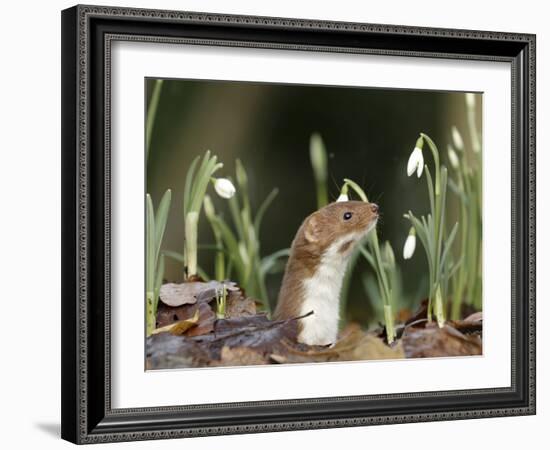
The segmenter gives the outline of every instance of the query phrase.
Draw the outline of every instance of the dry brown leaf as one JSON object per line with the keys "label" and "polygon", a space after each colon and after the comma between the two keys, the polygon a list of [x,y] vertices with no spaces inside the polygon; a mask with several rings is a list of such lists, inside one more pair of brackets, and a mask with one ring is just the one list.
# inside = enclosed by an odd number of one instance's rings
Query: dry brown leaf
{"label": "dry brown leaf", "polygon": [[164,304],[174,307],[181,306],[187,304],[194,304],[198,302],[209,302],[215,298],[217,293],[225,286],[226,290],[231,292],[239,289],[234,282],[225,282],[211,281],[207,282],[195,281],[177,284],[175,283],[168,283],[161,286],[159,297]]}
{"label": "dry brown leaf", "polygon": [[148,370],[181,368],[194,367],[204,367],[208,365],[212,359],[211,355],[197,343],[192,339],[182,336],[175,336],[169,333],[161,333],[147,338],[146,343],[146,366]]}
{"label": "dry brown leaf", "polygon": [[256,315],[256,303],[253,298],[247,297],[246,298],[242,295],[242,291],[234,291],[229,293],[227,300],[226,309],[226,313],[225,318],[232,318],[244,316],[251,316]]}
{"label": "dry brown leaf", "polygon": [[184,305],[177,307],[172,307],[159,303],[157,315],[157,327],[159,328],[180,321],[192,318],[198,308],[199,314],[199,319],[196,326],[188,330],[186,334],[189,336],[196,336],[212,332],[213,330],[213,325],[216,318],[214,313],[208,303],[203,302],[193,305]]}
{"label": "dry brown leaf", "polygon": [[236,347],[232,348],[225,346],[221,350],[220,360],[212,362],[211,366],[233,366],[256,365],[264,365],[269,363],[268,359],[262,354],[247,347]]}
{"label": "dry brown leaf", "polygon": [[441,328],[433,324],[427,324],[425,328],[416,328],[412,327],[405,329],[402,340],[406,358],[431,357],[466,356],[482,354],[482,344],[479,336],[470,335],[466,336],[456,329],[449,325],[445,325]]}
{"label": "dry brown leaf", "polygon": [[[371,334],[367,334],[355,348],[355,349],[351,351],[352,360],[372,360],[395,359],[403,359],[405,356],[401,342],[397,342],[394,346],[389,346],[381,339]],[[347,360],[344,354],[342,361]]]}
{"label": "dry brown leaf", "polygon": [[190,337],[204,335],[212,332],[214,328],[214,324],[216,320],[216,316],[210,306],[206,303],[198,303],[199,314],[199,318],[197,326],[190,328],[185,334]]}
{"label": "dry brown leaf", "polygon": [[282,363],[297,363],[320,362],[343,361],[369,360],[382,359],[399,359],[404,358],[404,352],[400,344],[390,347],[381,339],[372,334],[366,333],[356,324],[350,324],[341,334],[341,338],[332,346],[327,348],[317,347],[310,347],[305,350],[301,350],[295,345],[285,341],[285,350],[271,355],[271,357],[275,362]]}
{"label": "dry brown leaf", "polygon": [[214,332],[206,335],[196,337],[196,342],[200,343],[204,348],[207,348],[209,353],[213,355],[213,359],[220,359],[221,349],[225,346],[230,348],[241,347],[249,348],[261,354],[268,355],[280,347],[283,339],[295,340],[297,329],[296,320],[271,321],[263,314],[252,316],[245,316],[229,319],[217,319],[214,326]]}
{"label": "dry brown leaf", "polygon": [[156,328],[152,333],[153,335],[167,332],[173,335],[181,335],[191,328],[197,325],[199,320],[199,308],[196,308],[195,314],[192,318],[178,321],[160,328]]}
{"label": "dry brown leaf", "polygon": [[471,314],[462,321],[465,322],[472,322],[476,323],[478,322],[482,322],[483,318],[483,315],[481,311],[480,311],[472,314]]}

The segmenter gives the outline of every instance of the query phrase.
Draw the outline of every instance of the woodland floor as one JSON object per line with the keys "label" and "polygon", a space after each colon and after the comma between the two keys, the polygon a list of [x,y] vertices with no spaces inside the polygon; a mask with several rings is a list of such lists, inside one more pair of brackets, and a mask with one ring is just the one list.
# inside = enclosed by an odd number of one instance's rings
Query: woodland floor
{"label": "woodland floor", "polygon": [[374,331],[363,331],[358,324],[350,323],[342,330],[336,343],[329,347],[304,345],[296,341],[298,318],[282,321],[271,321],[266,314],[257,312],[255,300],[245,296],[243,292],[235,283],[225,282],[227,293],[226,312],[224,318],[216,318],[216,293],[223,285],[219,282],[192,281],[180,284],[164,284],[161,289],[157,317],[157,329],[146,341],[146,366],[148,370],[163,369],[322,362],[482,355],[482,312],[471,313],[461,321],[449,321],[441,328],[426,319],[426,300],[414,315],[407,311],[399,311],[401,323],[396,325],[397,339],[388,346],[383,326]]}

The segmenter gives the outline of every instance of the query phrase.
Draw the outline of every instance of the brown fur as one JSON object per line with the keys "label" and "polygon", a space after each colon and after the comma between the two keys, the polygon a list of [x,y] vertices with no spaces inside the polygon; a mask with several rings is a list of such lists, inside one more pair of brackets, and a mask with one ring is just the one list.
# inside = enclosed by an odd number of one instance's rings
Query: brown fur
{"label": "brown fur", "polygon": [[[358,232],[367,229],[372,222],[378,218],[378,208],[375,204],[357,201],[331,203],[315,212],[306,218],[300,227],[292,243],[290,255],[286,267],[275,313],[275,319],[287,319],[296,317],[300,314],[300,310],[303,299],[303,280],[313,276],[326,249],[337,239],[348,234]],[[342,245],[339,250],[342,254],[350,251],[355,245],[355,241],[351,240]],[[346,212],[350,212],[354,215],[348,220],[342,219]]]}

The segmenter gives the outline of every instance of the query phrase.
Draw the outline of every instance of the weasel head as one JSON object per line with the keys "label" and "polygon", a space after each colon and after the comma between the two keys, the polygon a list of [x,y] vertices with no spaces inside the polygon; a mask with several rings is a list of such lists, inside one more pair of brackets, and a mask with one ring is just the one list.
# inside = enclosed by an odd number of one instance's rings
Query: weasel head
{"label": "weasel head", "polygon": [[312,214],[304,221],[293,245],[298,246],[312,254],[321,255],[335,243],[339,243],[337,251],[343,256],[348,256],[359,241],[371,230],[375,227],[379,216],[377,204],[359,201],[333,202]]}

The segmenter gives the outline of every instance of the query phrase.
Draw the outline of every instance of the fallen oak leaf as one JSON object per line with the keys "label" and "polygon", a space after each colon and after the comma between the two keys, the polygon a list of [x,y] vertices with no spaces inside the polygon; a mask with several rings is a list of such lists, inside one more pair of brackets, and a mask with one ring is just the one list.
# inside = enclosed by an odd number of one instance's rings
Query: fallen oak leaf
{"label": "fallen oak leaf", "polygon": [[183,334],[192,327],[197,326],[199,319],[199,308],[196,308],[195,314],[192,318],[178,321],[160,328],[153,329],[152,335],[163,333],[170,333],[177,336]]}

